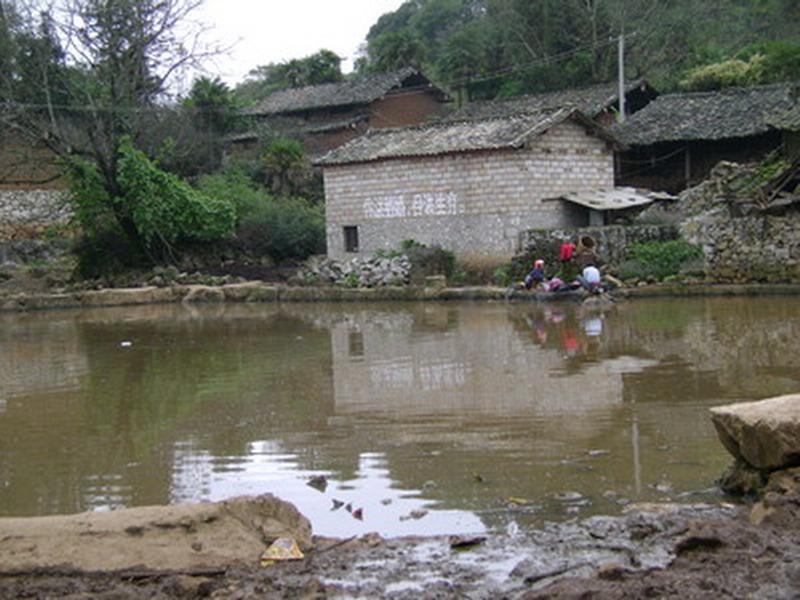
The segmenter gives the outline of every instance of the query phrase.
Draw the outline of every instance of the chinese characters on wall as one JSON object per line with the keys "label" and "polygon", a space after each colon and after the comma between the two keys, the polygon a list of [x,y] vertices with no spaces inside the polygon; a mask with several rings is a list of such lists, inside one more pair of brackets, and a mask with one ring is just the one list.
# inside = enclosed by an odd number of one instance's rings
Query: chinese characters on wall
{"label": "chinese characters on wall", "polygon": [[453,216],[463,213],[463,208],[456,193],[452,192],[442,192],[438,193],[422,193],[410,195],[401,194],[386,196],[365,200],[363,204],[364,219],[385,219],[434,216]]}

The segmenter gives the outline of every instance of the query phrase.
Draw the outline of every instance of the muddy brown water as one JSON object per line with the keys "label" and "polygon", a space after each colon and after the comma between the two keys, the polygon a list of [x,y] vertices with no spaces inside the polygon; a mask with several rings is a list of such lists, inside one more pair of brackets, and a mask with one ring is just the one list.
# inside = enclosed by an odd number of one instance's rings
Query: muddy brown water
{"label": "muddy brown water", "polygon": [[[706,415],[709,406],[797,391],[800,384],[800,302],[785,298],[637,300],[598,313],[573,305],[472,304],[152,306],[0,316],[0,516],[48,515],[146,505],[223,499],[231,496],[270,492],[295,503],[311,520],[317,535],[347,536],[376,531],[386,536],[522,530],[549,521],[618,511],[629,502],[668,500],[714,502],[722,500],[712,483],[729,461]],[[327,485],[308,486],[313,476],[325,476]],[[361,521],[346,511],[362,509]]]}

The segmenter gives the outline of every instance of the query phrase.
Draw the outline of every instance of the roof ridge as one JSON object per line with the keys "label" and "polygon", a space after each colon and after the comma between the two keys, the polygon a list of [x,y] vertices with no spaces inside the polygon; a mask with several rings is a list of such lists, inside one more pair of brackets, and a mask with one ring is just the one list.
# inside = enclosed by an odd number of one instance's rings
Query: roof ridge
{"label": "roof ridge", "polygon": [[694,97],[709,96],[757,91],[765,91],[774,90],[782,88],[790,89],[794,86],[800,85],[800,81],[792,81],[790,82],[779,82],[754,86],[735,86],[723,88],[717,90],[673,92],[661,94],[654,102],[662,99],[680,97],[685,97],[690,96]]}
{"label": "roof ridge", "polygon": [[554,114],[562,110],[570,109],[579,112],[578,108],[571,104],[567,104],[556,107],[548,107],[536,109],[525,110],[509,114],[488,116],[484,117],[464,117],[457,119],[444,119],[404,126],[392,127],[386,127],[367,130],[364,135],[374,135],[389,134],[395,132],[451,127],[459,125],[472,124],[486,122],[502,121],[530,117],[544,113],[550,113]]}

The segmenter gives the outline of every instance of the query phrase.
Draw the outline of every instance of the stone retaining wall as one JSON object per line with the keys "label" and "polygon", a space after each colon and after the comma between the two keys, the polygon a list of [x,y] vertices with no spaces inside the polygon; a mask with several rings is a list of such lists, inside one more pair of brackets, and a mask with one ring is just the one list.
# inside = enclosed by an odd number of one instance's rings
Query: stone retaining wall
{"label": "stone retaining wall", "polygon": [[800,213],[790,213],[784,216],[758,216],[738,218],[707,214],[688,219],[680,228],[685,240],[703,247],[706,263],[706,274],[709,279],[721,282],[800,282]]}
{"label": "stone retaining wall", "polygon": [[680,233],[675,225],[638,225],[626,226],[625,225],[562,229],[535,229],[526,231],[521,234],[520,245],[525,254],[540,257],[551,262],[557,258],[561,244],[570,241],[574,243],[582,236],[590,236],[595,240],[598,255],[604,264],[616,266],[625,260],[628,246],[634,244],[657,241],[668,241],[676,239]]}
{"label": "stone retaining wall", "polygon": [[59,190],[43,190],[0,190],[0,242],[38,237],[47,227],[67,223],[72,213],[66,203],[66,193]]}

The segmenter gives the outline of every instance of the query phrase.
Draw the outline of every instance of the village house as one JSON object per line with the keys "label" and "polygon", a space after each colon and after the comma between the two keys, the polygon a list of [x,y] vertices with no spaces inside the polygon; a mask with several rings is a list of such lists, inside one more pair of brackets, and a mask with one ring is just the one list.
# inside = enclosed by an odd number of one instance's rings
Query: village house
{"label": "village house", "polygon": [[[616,122],[619,111],[619,83],[604,83],[590,86],[515,97],[510,99],[472,102],[451,113],[448,118],[452,120],[481,119],[506,116],[539,110],[572,106],[599,124],[607,127]],[[641,110],[658,96],[658,92],[652,88],[646,80],[638,79],[625,83],[625,114],[631,115]]]}
{"label": "village house", "polygon": [[775,122],[776,117],[788,114],[796,102],[792,84],[776,84],[749,88],[735,88],[712,92],[670,94],[661,96],[623,123],[612,127],[613,134],[630,148],[619,156],[618,184],[675,192],[702,181],[720,160],[746,163],[759,160],[782,144],[785,136]]}
{"label": "village house", "polygon": [[339,82],[278,91],[272,94],[255,106],[243,112],[253,118],[255,130],[229,138],[229,155],[251,153],[260,143],[257,126],[264,126],[281,135],[300,139],[310,156],[318,156],[355,138],[367,130],[418,124],[440,115],[450,97],[414,68],[406,68],[395,72],[385,73]]}
{"label": "village house", "polygon": [[438,244],[461,255],[476,254],[507,259],[518,250],[520,233],[526,229],[580,226],[588,224],[588,209],[557,199],[567,193],[614,188],[614,139],[606,130],[571,106],[479,120],[451,121],[399,129],[373,130],[328,154],[316,163],[324,168],[328,253],[333,259],[373,254],[376,250],[397,248],[403,240],[411,239],[428,244]]}

